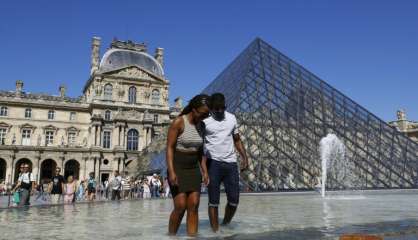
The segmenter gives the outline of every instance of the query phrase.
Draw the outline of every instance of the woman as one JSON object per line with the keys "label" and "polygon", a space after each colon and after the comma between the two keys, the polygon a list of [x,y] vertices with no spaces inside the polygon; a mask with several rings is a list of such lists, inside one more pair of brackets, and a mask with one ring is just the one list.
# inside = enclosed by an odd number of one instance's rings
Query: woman
{"label": "woman", "polygon": [[150,187],[148,181],[149,180],[145,178],[143,181],[142,188],[143,186],[143,198],[146,199],[151,198],[151,192]]}
{"label": "woman", "polygon": [[68,204],[73,202],[75,191],[76,193],[76,182],[73,181],[73,177],[71,176],[70,175],[67,179],[67,183],[65,184],[64,193],[65,191],[64,200],[64,204]]}
{"label": "woman", "polygon": [[184,109],[180,115],[172,123],[168,131],[166,159],[168,171],[168,179],[174,203],[174,209],[170,215],[169,224],[169,234],[173,235],[177,233],[179,227],[186,209],[187,211],[187,234],[191,236],[196,235],[198,228],[198,210],[200,199],[200,188],[203,174],[203,179],[206,185],[209,180],[205,160],[202,156],[203,138],[201,128],[202,120],[209,116],[209,96],[205,95],[196,95]]}
{"label": "woman", "polygon": [[79,201],[83,201],[84,199],[85,186],[84,185],[85,183],[83,179],[82,178],[79,184],[77,189],[77,193],[76,200]]}

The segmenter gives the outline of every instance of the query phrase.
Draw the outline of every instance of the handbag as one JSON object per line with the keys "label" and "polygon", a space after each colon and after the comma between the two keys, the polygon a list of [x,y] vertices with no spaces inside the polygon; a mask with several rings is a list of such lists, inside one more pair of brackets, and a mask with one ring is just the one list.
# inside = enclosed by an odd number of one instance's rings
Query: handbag
{"label": "handbag", "polygon": [[20,202],[20,192],[17,191],[13,193],[13,201],[14,203],[19,204]]}

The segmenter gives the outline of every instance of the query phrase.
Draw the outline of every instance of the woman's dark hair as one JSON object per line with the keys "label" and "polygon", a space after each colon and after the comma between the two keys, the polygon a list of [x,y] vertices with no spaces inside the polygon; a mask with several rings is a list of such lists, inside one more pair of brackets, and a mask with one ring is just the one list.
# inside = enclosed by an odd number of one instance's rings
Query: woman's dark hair
{"label": "woman's dark hair", "polygon": [[194,109],[196,109],[202,106],[209,106],[209,102],[210,98],[208,95],[204,94],[200,94],[193,97],[188,104],[182,111],[179,116],[184,115],[189,113]]}

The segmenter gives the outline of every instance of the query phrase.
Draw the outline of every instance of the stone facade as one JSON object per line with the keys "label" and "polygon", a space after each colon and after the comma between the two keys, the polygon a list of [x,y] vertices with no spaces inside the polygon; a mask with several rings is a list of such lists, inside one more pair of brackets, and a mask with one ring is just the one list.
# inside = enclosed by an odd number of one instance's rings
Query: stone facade
{"label": "stone facade", "polygon": [[22,81],[17,81],[15,91],[0,91],[0,180],[14,183],[18,175],[17,169],[20,163],[28,162],[37,181],[46,178],[50,178],[56,166],[61,167],[65,176],[73,175],[77,178],[86,178],[90,172],[94,172],[97,180],[103,181],[111,175],[113,170],[123,171],[133,162],[137,161],[140,154],[163,129],[170,121],[170,109],[168,100],[169,82],[163,72],[163,48],[157,48],[154,56],[148,55],[146,44],[114,40],[100,60],[100,38],[94,37],[92,42],[91,65],[90,76],[79,98],[70,98],[65,95],[65,86],[59,86],[59,95],[55,96],[25,92]]}
{"label": "stone facade", "polygon": [[398,120],[389,122],[390,125],[394,127],[399,131],[403,133],[409,137],[414,141],[418,143],[418,122],[414,122],[407,119],[405,111],[401,109],[397,111],[397,119]]}

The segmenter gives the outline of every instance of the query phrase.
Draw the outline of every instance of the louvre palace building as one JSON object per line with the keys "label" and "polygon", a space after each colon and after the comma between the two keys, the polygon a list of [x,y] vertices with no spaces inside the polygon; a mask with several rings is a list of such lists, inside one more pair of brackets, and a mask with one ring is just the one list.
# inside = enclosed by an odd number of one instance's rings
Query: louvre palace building
{"label": "louvre palace building", "polygon": [[56,167],[60,167],[65,177],[72,175],[76,178],[86,178],[90,172],[94,172],[97,180],[105,181],[115,169],[124,172],[132,162],[138,161],[138,156],[151,142],[154,137],[162,133],[163,129],[170,121],[170,111],[168,99],[169,91],[169,80],[164,76],[163,59],[163,48],[157,48],[153,57],[148,53],[146,45],[142,43],[126,42],[114,39],[100,59],[101,38],[93,37],[91,48],[91,66],[90,75],[82,90],[82,95],[76,99],[66,96],[66,86],[60,86],[58,95],[37,94],[26,91],[23,81],[18,80],[14,91],[0,91],[0,179],[10,183],[16,182],[18,175],[18,167],[23,163],[28,163],[37,181],[51,177]]}

